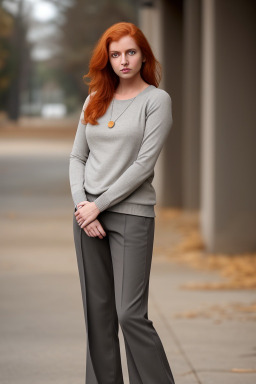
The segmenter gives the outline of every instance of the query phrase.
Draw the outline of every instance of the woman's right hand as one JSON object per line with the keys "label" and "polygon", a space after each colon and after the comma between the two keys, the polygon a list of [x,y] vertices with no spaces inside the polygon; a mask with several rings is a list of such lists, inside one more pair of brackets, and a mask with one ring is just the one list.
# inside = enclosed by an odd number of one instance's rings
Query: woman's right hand
{"label": "woman's right hand", "polygon": [[97,236],[101,239],[103,239],[104,236],[106,236],[106,233],[103,228],[101,224],[98,219],[96,219],[93,221],[83,228],[83,229],[88,236],[93,237],[97,237]]}

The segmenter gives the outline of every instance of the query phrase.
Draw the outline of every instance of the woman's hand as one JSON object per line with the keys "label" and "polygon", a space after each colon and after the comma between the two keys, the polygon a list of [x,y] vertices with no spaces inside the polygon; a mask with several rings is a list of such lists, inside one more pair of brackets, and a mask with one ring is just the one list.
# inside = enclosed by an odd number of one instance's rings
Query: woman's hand
{"label": "woman's hand", "polygon": [[[106,233],[103,228],[99,220],[96,219],[83,228],[86,234],[91,237],[96,237],[98,236],[101,240],[105,235],[106,237]],[[80,209],[85,205],[89,203],[89,201],[83,201],[78,204],[77,203],[77,208]],[[79,223],[81,220],[77,214],[76,219],[79,225]]]}
{"label": "woman's hand", "polygon": [[86,234],[91,237],[96,237],[98,236],[101,240],[105,235],[106,237],[106,233],[103,228],[100,222],[96,219],[85,227],[83,228]]}
{"label": "woman's hand", "polygon": [[90,202],[86,201],[87,202],[82,202],[77,205],[78,209],[74,214],[75,214],[77,222],[80,226],[82,229],[96,219],[100,212],[100,211],[94,202]]}

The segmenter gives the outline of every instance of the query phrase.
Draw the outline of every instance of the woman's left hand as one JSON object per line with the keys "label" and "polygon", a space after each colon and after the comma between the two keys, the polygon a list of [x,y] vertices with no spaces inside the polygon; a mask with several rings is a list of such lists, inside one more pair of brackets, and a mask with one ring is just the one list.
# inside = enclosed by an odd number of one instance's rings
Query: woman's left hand
{"label": "woman's left hand", "polygon": [[83,228],[96,219],[100,212],[100,211],[94,202],[88,202],[80,208],[75,212],[76,219],[81,228]]}

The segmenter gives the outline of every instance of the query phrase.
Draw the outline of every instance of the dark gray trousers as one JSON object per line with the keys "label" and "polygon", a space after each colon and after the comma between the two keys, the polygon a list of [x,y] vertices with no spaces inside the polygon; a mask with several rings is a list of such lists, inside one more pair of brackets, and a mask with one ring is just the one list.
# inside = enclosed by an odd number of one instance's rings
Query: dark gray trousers
{"label": "dark gray trousers", "polygon": [[152,257],[155,223],[155,218],[104,211],[97,216],[107,235],[102,239],[95,237],[90,237],[79,227],[74,216],[73,222],[74,236],[87,334],[86,384],[123,384],[123,379],[118,333],[119,323],[123,332],[130,384],[174,384],[174,380],[163,346],[151,320],[148,319],[148,303],[149,281]]}

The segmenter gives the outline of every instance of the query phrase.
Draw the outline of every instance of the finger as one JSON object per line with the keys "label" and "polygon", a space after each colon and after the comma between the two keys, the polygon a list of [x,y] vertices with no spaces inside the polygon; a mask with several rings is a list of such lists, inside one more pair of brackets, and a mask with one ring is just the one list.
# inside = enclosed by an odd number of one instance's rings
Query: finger
{"label": "finger", "polygon": [[85,205],[86,203],[90,203],[86,200],[84,201],[83,201],[77,204],[77,207]]}
{"label": "finger", "polygon": [[84,229],[85,233],[90,237],[89,231],[85,228]]}
{"label": "finger", "polygon": [[96,227],[99,232],[104,236],[106,236],[106,231],[105,233],[104,229],[99,221],[97,219],[97,226]]}
{"label": "finger", "polygon": [[103,235],[99,229],[99,226],[95,228],[95,232],[98,237],[102,239],[103,237]]}
{"label": "finger", "polygon": [[78,207],[77,211],[75,213],[76,217],[77,216],[81,215],[81,211],[83,207],[84,206],[79,206],[81,207]]}
{"label": "finger", "polygon": [[[87,220],[85,220],[81,223],[80,227],[83,228],[89,224]],[[89,232],[90,232],[90,231],[89,230]]]}
{"label": "finger", "polygon": [[92,231],[94,232],[92,233],[96,236],[95,237],[103,238],[103,237],[99,231],[98,230],[96,226]]}
{"label": "finger", "polygon": [[76,219],[77,221],[82,220],[82,216],[80,215],[75,217],[77,218]]}
{"label": "finger", "polygon": [[77,208],[78,210],[86,205],[86,203],[82,203],[84,204],[80,203],[78,206],[77,204]]}
{"label": "finger", "polygon": [[93,230],[91,230],[90,233],[91,233],[93,237],[97,237],[97,235],[95,231]]}
{"label": "finger", "polygon": [[82,217],[81,216],[81,214],[80,209],[76,211],[75,216],[78,218]]}
{"label": "finger", "polygon": [[83,228],[89,224],[93,221],[94,221],[95,218],[93,217],[89,218],[88,218],[85,220],[84,221],[81,226],[81,228]]}
{"label": "finger", "polygon": [[106,233],[101,225],[100,225],[97,227],[99,231],[102,235],[102,236],[106,236]]}
{"label": "finger", "polygon": [[82,202],[78,204],[77,203],[77,207],[78,209],[84,206],[85,204],[86,203]]}

